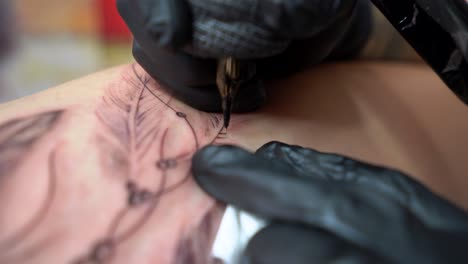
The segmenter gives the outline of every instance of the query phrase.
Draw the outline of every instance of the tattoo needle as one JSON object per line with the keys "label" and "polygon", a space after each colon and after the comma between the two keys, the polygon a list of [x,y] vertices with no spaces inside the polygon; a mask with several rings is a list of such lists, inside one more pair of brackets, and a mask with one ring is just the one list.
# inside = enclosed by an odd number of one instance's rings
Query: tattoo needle
{"label": "tattoo needle", "polygon": [[238,60],[232,57],[227,57],[218,60],[217,75],[216,81],[217,83],[217,87],[221,97],[224,123],[224,128],[228,128],[230,121],[231,114],[233,105],[233,101],[241,83],[243,79],[241,66],[242,68],[242,63]]}

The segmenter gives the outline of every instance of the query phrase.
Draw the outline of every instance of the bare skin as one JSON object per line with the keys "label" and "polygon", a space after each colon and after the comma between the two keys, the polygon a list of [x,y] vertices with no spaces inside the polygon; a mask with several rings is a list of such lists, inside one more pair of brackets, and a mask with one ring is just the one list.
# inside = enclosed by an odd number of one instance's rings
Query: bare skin
{"label": "bare skin", "polygon": [[210,250],[224,208],[199,189],[188,174],[193,153],[204,145],[226,143],[236,144],[254,150],[268,141],[277,140],[325,151],[342,153],[353,157],[403,170],[435,191],[468,209],[468,198],[463,187],[468,181],[463,175],[467,168],[463,160],[468,153],[468,139],[463,137],[468,131],[468,112],[427,67],[368,63],[323,66],[269,85],[271,95],[268,105],[257,113],[234,116],[227,135],[219,136],[222,126],[219,115],[203,113],[184,105],[171,97],[137,65],[128,65],[92,75],[47,91],[0,106],[0,199],[2,206],[0,217],[0,263],[209,263],[213,261]]}

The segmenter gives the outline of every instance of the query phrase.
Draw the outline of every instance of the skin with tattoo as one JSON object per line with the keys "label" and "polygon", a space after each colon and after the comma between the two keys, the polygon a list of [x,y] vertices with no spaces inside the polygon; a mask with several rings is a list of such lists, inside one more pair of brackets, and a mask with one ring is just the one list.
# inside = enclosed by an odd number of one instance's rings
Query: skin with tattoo
{"label": "skin with tattoo", "polygon": [[468,182],[464,174],[468,167],[463,159],[468,155],[468,111],[426,66],[374,63],[352,63],[322,66],[267,85],[270,96],[267,106],[255,113],[234,115],[227,134],[223,133],[220,115],[200,112],[179,102],[168,94],[136,64],[128,65],[101,72],[41,93],[0,106],[0,263],[217,263],[210,252],[224,208],[197,187],[190,175],[191,158],[195,151],[208,144],[235,144],[254,150],[266,142],[277,140],[329,152],[337,152],[370,162],[397,168],[409,174],[443,196],[468,209],[468,196],[463,188]]}
{"label": "skin with tattoo", "polygon": [[135,65],[119,69],[121,75],[108,83],[97,100],[85,106],[78,105],[17,117],[5,122],[0,128],[0,163],[2,212],[0,219],[0,263],[211,263],[210,250],[222,212],[222,207],[196,187],[190,176],[190,158],[196,150],[214,140],[221,128],[218,116],[199,112],[184,106],[162,92],[157,84]]}

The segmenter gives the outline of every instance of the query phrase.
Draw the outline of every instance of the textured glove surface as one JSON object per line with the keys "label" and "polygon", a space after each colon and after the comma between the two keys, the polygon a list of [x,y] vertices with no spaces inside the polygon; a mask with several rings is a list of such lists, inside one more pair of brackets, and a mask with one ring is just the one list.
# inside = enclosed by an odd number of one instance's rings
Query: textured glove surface
{"label": "textured glove surface", "polygon": [[275,142],[266,145],[253,154],[233,146],[207,147],[196,154],[193,160],[193,172],[197,181],[205,191],[222,201],[272,220],[272,224],[261,231],[251,240],[245,252],[245,258],[252,263],[466,263],[468,257],[466,246],[468,242],[468,215],[462,210],[434,194],[424,186],[398,171],[371,165],[338,155],[321,153],[310,149]]}
{"label": "textured glove surface", "polygon": [[216,59],[227,56],[252,60],[257,63],[257,75],[247,85],[239,90],[233,112],[251,112],[263,104],[266,96],[260,80],[282,77],[319,63],[327,59],[348,58],[357,53],[366,41],[370,27],[369,4],[367,0],[117,0],[118,9],[134,36],[133,55],[140,65],[153,77],[159,81],[178,99],[200,110],[212,112],[221,112],[221,103],[216,87]]}
{"label": "textured glove surface", "polygon": [[[185,52],[200,58],[218,58],[226,56],[233,56],[240,59],[266,58],[279,54],[287,48],[291,41],[313,37],[329,27],[334,27],[336,22],[346,25],[351,19],[357,0],[212,0],[117,0],[120,12],[132,31],[146,31],[146,37],[136,36],[137,42],[151,41],[162,47],[177,49],[183,48]],[[336,38],[340,38],[346,32],[337,33]]]}

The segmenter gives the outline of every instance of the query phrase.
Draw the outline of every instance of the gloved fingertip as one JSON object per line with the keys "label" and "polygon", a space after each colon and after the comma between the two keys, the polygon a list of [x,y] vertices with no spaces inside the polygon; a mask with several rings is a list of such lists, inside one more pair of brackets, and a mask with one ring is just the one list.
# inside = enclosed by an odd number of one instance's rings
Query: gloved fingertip
{"label": "gloved fingertip", "polygon": [[286,164],[280,160],[276,162],[260,157],[240,148],[232,146],[223,146],[219,147],[211,146],[203,149],[194,156],[192,167],[193,175],[199,186],[212,196],[223,202],[231,204],[249,212],[269,218],[295,218],[299,215],[303,215],[303,210],[310,199],[322,199],[324,186],[319,183],[310,186],[294,175],[294,171]]}
{"label": "gloved fingertip", "polygon": [[281,150],[282,149],[286,147],[290,147],[290,145],[280,142],[276,141],[272,141],[270,142],[269,142],[260,147],[255,153],[257,155],[262,157],[269,158],[269,159],[277,157],[279,153]]}
{"label": "gloved fingertip", "polygon": [[249,152],[238,147],[226,145],[227,146],[208,146],[202,149],[195,154],[192,160],[192,173],[197,183],[207,192],[211,195],[225,202],[224,196],[229,196],[229,188],[230,183],[232,182],[236,172],[234,167],[238,164],[240,168],[242,165],[241,161],[247,156],[252,156]]}
{"label": "gloved fingertip", "polygon": [[336,176],[336,179],[342,178],[353,166],[353,160],[347,159],[346,157],[339,155],[327,153],[323,153],[312,149],[273,141],[266,144],[256,151],[256,155],[272,160],[275,159],[280,160],[295,170],[297,174],[309,178],[322,178],[326,175]]}
{"label": "gloved fingertip", "polygon": [[193,162],[192,167],[197,172],[203,172],[207,170],[213,169],[226,163],[232,162],[235,157],[245,155],[249,155],[251,154],[247,151],[235,146],[229,145],[217,146],[211,145],[203,148],[196,153],[193,158]]}
{"label": "gloved fingertip", "polygon": [[275,159],[283,161],[284,163],[294,167],[301,167],[305,166],[310,165],[311,161],[314,161],[316,156],[320,154],[314,150],[294,145],[291,145],[280,142],[273,141],[266,144],[257,150],[255,154],[258,156],[271,160]]}

